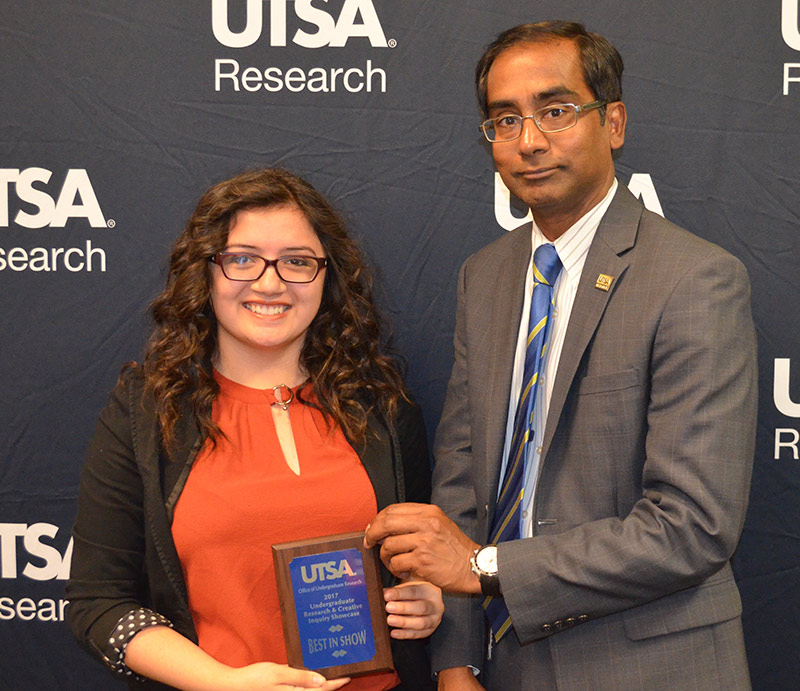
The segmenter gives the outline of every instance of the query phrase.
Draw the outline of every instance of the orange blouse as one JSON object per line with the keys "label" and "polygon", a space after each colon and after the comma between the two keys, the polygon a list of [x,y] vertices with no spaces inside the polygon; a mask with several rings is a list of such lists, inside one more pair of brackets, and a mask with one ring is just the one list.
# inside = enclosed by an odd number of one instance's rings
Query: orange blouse
{"label": "orange blouse", "polygon": [[[295,400],[288,407],[301,472],[297,476],[287,465],[276,433],[271,406],[275,400],[273,392],[249,388],[214,373],[221,389],[213,405],[212,417],[226,435],[215,447],[207,443],[196,459],[175,509],[172,531],[187,586],[190,610],[201,648],[223,664],[238,667],[261,661],[287,663],[271,549],[271,544],[363,529],[378,511],[373,488],[359,458],[338,427],[329,428],[320,412]],[[347,691],[384,691],[400,684],[395,672],[354,678]],[[308,398],[312,392],[308,386],[303,393]]]}

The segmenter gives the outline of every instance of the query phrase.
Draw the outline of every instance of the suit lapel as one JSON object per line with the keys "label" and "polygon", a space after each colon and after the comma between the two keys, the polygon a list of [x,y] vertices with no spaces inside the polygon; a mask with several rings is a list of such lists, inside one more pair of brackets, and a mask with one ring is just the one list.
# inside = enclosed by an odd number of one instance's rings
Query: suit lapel
{"label": "suit lapel", "polygon": [[486,374],[486,437],[487,449],[486,480],[488,491],[490,516],[496,499],[505,437],[514,360],[524,298],[525,281],[531,254],[531,223],[515,230],[510,252],[504,260],[500,271],[494,278],[495,287],[489,287],[500,297],[490,316]]}
{"label": "suit lapel", "polygon": [[[627,259],[621,256],[634,245],[643,208],[641,204],[627,189],[620,185],[596,232],[583,268],[563,345],[550,402],[543,443],[542,460],[546,457],[580,361],[598,325],[607,305],[628,265]],[[614,277],[607,291],[597,288],[596,284],[601,274]]]}

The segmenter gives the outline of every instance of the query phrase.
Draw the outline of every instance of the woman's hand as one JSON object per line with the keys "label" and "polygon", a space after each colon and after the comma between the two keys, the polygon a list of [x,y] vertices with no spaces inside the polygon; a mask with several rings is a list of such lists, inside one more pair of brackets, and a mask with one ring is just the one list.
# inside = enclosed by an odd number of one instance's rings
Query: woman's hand
{"label": "woman's hand", "polygon": [[388,614],[387,621],[392,628],[390,634],[393,638],[402,639],[424,638],[432,634],[439,624],[442,618],[444,607],[440,588],[424,581],[410,581],[383,590]]}
{"label": "woman's hand", "polygon": [[305,689],[314,689],[320,691],[334,691],[349,683],[350,679],[346,678],[327,681],[318,673],[294,668],[281,664],[263,662],[236,668],[221,663],[176,631],[165,626],[154,626],[143,630],[130,639],[125,653],[125,664],[135,672],[183,691],[297,691]]}
{"label": "woman's hand", "polygon": [[224,688],[246,691],[299,691],[305,689],[314,689],[318,691],[334,691],[349,683],[350,679],[346,678],[326,681],[324,677],[318,673],[294,668],[276,663],[263,662],[232,670],[231,678],[232,683]]}

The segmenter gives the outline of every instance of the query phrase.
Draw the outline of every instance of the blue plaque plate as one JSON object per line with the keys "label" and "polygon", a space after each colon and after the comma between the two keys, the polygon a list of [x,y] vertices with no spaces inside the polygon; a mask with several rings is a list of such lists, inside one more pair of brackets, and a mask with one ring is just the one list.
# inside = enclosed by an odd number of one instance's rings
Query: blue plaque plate
{"label": "blue plaque plate", "polygon": [[295,608],[301,642],[303,646],[303,661],[305,666],[311,669],[330,667],[344,663],[355,663],[371,660],[375,653],[375,648],[362,557],[359,549],[348,549],[295,558],[290,563],[290,573],[295,599]]}
{"label": "blue plaque plate", "polygon": [[357,675],[391,670],[393,666],[376,549],[363,550],[363,533],[350,533],[323,538],[272,545],[288,659],[290,666],[318,670],[328,678]]}

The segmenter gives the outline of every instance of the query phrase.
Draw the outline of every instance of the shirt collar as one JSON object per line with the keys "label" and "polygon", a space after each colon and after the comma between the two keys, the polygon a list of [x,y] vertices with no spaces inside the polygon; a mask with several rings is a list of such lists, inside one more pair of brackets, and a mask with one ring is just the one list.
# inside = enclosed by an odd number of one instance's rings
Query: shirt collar
{"label": "shirt collar", "polygon": [[[615,177],[606,195],[600,202],[583,216],[552,243],[555,247],[562,262],[563,270],[568,276],[572,273],[581,271],[588,251],[597,229],[618,188],[618,182]],[[550,242],[543,234],[533,219],[532,230],[532,253],[541,245]]]}

